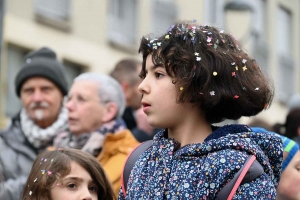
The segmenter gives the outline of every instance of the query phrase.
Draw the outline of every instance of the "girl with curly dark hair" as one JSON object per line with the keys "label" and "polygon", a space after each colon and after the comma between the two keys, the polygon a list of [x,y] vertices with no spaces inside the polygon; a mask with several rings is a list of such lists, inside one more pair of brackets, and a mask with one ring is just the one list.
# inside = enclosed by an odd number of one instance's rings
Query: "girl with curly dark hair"
{"label": "girl with curly dark hair", "polygon": [[151,126],[165,129],[154,136],[152,145],[139,157],[132,170],[129,178],[127,188],[121,189],[119,199],[216,199],[223,187],[229,183],[251,155],[255,156],[257,161],[263,168],[262,173],[254,179],[239,186],[234,195],[233,199],[275,199],[277,186],[279,181],[283,152],[281,138],[274,134],[254,132],[247,125],[227,125],[223,127],[218,127],[211,125],[226,119],[238,119],[243,116],[253,116],[270,106],[273,96],[273,86],[260,69],[257,62],[239,47],[237,40],[230,34],[211,26],[201,25],[193,21],[184,21],[172,25],[166,33],[157,38],[143,37],[140,46],[139,51],[143,56],[142,70],[140,75],[143,80],[139,87],[142,97],[143,110],[147,115],[148,122]]}

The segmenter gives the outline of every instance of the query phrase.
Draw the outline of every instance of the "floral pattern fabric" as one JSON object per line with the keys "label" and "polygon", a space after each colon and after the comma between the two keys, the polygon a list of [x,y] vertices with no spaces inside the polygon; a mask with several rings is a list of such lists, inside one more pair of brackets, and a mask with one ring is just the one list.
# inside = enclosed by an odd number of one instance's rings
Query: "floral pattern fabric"
{"label": "floral pattern fabric", "polygon": [[168,199],[172,200],[187,199],[215,199],[218,193],[233,177],[243,165],[250,154],[255,155],[257,160],[264,167],[264,173],[258,178],[248,183],[240,185],[233,199],[276,199],[276,189],[279,182],[283,154],[281,138],[277,134],[252,132],[249,127],[242,125],[228,125],[220,128],[215,127],[213,132],[202,144],[189,144],[176,150],[178,143],[173,139],[166,137],[168,131],[162,131],[155,136],[153,141],[153,145],[141,155],[132,170],[128,182],[126,198],[124,197],[122,189],[120,189],[119,196],[119,200],[128,199]]}

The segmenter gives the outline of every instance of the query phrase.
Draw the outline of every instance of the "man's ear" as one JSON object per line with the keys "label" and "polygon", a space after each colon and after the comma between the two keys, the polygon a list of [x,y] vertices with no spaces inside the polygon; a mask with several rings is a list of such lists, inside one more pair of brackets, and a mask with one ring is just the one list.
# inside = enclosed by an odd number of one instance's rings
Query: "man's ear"
{"label": "man's ear", "polygon": [[127,81],[123,81],[121,85],[124,92],[124,93],[126,100],[130,98],[132,91],[131,90],[130,83]]}
{"label": "man's ear", "polygon": [[114,102],[109,102],[105,104],[105,109],[103,113],[102,120],[105,123],[110,121],[116,117],[118,111],[118,107],[116,103]]}
{"label": "man's ear", "polygon": [[297,136],[300,137],[300,125],[297,129]]}

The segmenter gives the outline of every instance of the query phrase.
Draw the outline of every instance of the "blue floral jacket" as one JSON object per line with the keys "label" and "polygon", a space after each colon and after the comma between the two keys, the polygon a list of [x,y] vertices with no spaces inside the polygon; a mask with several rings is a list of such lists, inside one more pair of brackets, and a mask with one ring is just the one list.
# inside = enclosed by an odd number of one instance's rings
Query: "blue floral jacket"
{"label": "blue floral jacket", "polygon": [[154,138],[153,145],[141,155],[132,170],[128,182],[126,197],[125,198],[121,188],[119,194],[119,200],[126,199],[170,199],[174,200],[185,199],[208,199],[212,200],[216,198],[218,193],[233,177],[243,165],[249,154],[255,155],[257,160],[264,168],[264,173],[258,178],[251,182],[240,185],[233,199],[276,199],[276,189],[279,182],[283,154],[281,138],[277,135],[264,132],[253,132],[248,126],[240,125],[228,125],[223,127],[215,127],[213,133],[207,137],[203,143],[191,144],[182,147],[178,150],[175,149],[178,144],[174,139],[167,138],[167,131],[160,131]]}

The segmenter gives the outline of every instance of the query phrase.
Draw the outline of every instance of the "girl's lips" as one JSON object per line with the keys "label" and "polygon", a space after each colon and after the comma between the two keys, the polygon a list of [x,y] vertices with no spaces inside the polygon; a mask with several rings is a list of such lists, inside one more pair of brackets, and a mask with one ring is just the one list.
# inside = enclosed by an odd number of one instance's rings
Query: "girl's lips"
{"label": "girl's lips", "polygon": [[143,110],[145,113],[150,109],[151,105],[147,103],[143,102],[142,101]]}
{"label": "girl's lips", "polygon": [[151,105],[145,102],[142,102],[142,106],[144,107],[151,106]]}

